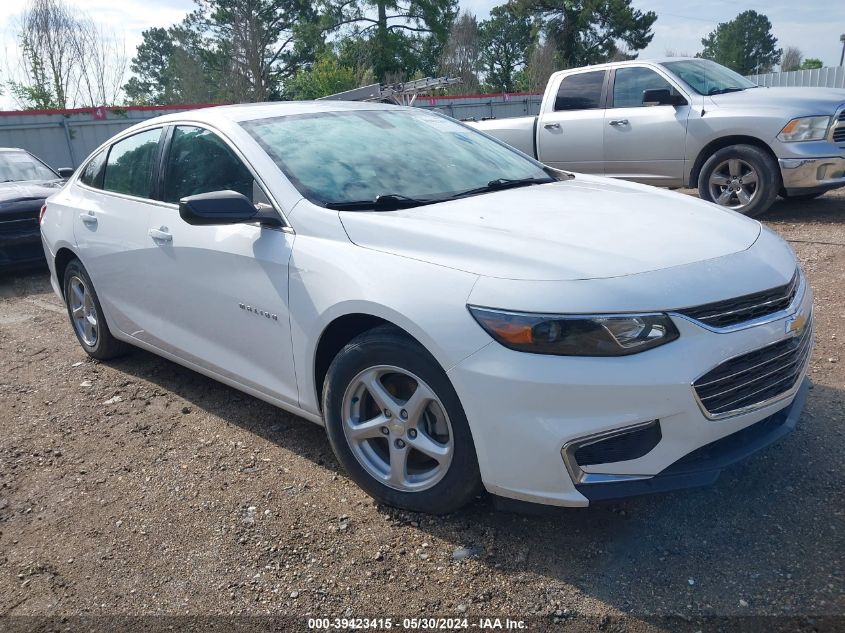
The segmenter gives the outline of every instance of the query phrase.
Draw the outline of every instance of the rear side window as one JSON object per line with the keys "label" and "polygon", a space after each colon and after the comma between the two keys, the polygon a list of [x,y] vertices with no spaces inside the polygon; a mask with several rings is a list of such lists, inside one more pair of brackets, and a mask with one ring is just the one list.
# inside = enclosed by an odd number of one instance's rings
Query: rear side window
{"label": "rear side window", "polygon": [[88,162],[81,174],[79,179],[81,183],[93,188],[101,189],[103,181],[104,169],[106,162],[107,150],[103,150]]}
{"label": "rear side window", "polygon": [[613,107],[617,108],[630,107],[643,107],[643,94],[646,90],[661,89],[673,90],[673,86],[665,79],[657,73],[647,68],[635,67],[617,68],[615,75],[613,93]]}
{"label": "rear side window", "polygon": [[238,192],[255,201],[254,191],[254,180],[250,172],[243,163],[217,135],[208,130],[191,126],[177,126],[174,131],[168,154],[164,192],[165,202],[177,203],[183,197],[215,191],[230,190]]}
{"label": "rear side window", "polygon": [[565,76],[561,83],[555,101],[555,111],[583,110],[596,109],[601,107],[602,88],[605,76],[605,71],[595,71]]}
{"label": "rear side window", "polygon": [[161,132],[161,128],[138,133],[114,144],[109,151],[103,183],[103,189],[114,192],[127,194],[144,198],[150,198],[151,178]]}

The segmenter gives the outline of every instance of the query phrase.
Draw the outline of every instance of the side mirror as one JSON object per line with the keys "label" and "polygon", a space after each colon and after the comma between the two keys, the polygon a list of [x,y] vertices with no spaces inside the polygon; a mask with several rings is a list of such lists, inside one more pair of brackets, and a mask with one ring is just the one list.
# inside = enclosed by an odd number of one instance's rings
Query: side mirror
{"label": "side mirror", "polygon": [[75,170],[74,168],[63,167],[58,169],[57,172],[61,178],[65,180],[69,178],[74,174]]}
{"label": "side mirror", "polygon": [[186,197],[180,200],[179,207],[180,216],[186,223],[199,226],[212,225],[227,225],[251,222],[258,222],[270,226],[281,226],[280,220],[271,208],[257,207],[243,194],[229,190],[204,193]]}
{"label": "side mirror", "polygon": [[643,91],[643,95],[642,102],[644,106],[669,105],[677,106],[686,105],[686,100],[681,96],[668,89],[652,89]]}

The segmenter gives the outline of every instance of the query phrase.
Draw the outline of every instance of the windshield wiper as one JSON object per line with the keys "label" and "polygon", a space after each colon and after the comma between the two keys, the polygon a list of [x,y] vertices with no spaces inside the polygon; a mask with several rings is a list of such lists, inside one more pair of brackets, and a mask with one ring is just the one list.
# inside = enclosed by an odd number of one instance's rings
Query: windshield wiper
{"label": "windshield wiper", "polygon": [[556,182],[556,178],[537,178],[532,177],[528,178],[516,179],[499,178],[488,182],[486,186],[464,191],[454,195],[453,198],[457,198],[506,189],[520,187]]}
{"label": "windshield wiper", "polygon": [[419,199],[413,198],[399,194],[383,194],[378,196],[373,200],[366,200],[335,202],[329,202],[324,205],[327,208],[335,210],[362,210],[389,211],[426,205],[443,201],[445,198],[437,199]]}
{"label": "windshield wiper", "polygon": [[709,95],[716,95],[728,93],[733,92],[737,92],[746,90],[748,88],[740,87],[726,87],[726,88],[710,90]]}

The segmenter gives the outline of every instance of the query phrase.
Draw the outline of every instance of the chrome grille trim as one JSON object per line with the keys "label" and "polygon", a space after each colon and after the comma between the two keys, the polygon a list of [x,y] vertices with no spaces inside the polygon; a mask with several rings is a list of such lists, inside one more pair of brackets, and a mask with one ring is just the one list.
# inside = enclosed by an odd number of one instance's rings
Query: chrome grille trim
{"label": "chrome grille trim", "polygon": [[845,142],[845,107],[842,107],[835,116],[830,128],[828,139],[832,142],[838,143]]}
{"label": "chrome grille trim", "polygon": [[[812,313],[803,332],[797,337],[787,338],[727,360],[709,371],[698,379],[692,385],[696,400],[705,416],[711,419],[720,419],[759,409],[791,395],[800,385],[800,378],[809,360],[813,337]],[[764,360],[722,375],[725,371],[737,365],[741,366],[745,359],[763,354]],[[754,386],[754,390],[743,393],[736,398],[725,400],[725,395],[745,390],[750,386]],[[767,350],[775,353],[769,357],[765,357]]]}

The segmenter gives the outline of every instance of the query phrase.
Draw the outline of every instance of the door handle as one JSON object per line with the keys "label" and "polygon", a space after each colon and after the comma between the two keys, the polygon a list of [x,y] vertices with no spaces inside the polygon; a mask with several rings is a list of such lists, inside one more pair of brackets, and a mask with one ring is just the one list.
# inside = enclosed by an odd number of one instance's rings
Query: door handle
{"label": "door handle", "polygon": [[608,123],[612,126],[621,126],[628,125],[628,122],[629,123],[627,119],[623,119],[621,120],[613,120]]}
{"label": "door handle", "polygon": [[544,128],[549,129],[560,129],[560,127],[561,127],[559,123],[546,123],[548,124],[544,124]]}
{"label": "door handle", "polygon": [[81,213],[79,216],[80,220],[84,223],[92,226],[96,225],[98,221],[96,217],[92,211],[88,213]]}
{"label": "door handle", "polygon": [[173,238],[172,234],[170,234],[166,226],[163,226],[157,229],[154,228],[149,230],[149,234],[152,239],[158,241],[167,242],[171,242]]}

